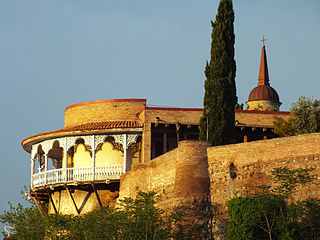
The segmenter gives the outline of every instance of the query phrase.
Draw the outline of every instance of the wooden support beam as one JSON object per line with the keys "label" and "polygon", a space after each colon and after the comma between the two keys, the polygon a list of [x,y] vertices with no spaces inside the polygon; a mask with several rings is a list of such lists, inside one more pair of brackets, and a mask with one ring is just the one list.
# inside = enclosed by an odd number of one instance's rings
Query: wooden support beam
{"label": "wooden support beam", "polygon": [[180,123],[178,122],[177,121],[175,125],[176,125],[177,140],[177,146],[179,144],[180,138],[180,134],[179,136],[180,132]]}
{"label": "wooden support beam", "polygon": [[97,191],[95,187],[95,184],[93,183],[91,184],[97,199],[100,207],[103,207],[99,196]]}
{"label": "wooden support beam", "polygon": [[49,190],[47,190],[47,191],[49,198],[49,203],[50,201],[52,205],[56,215],[57,213],[58,215],[58,212],[55,205],[51,195],[51,191]]}
{"label": "wooden support beam", "polygon": [[69,196],[71,199],[73,203],[76,210],[77,214],[80,214],[80,212],[72,195],[68,187],[66,189],[69,195]]}
{"label": "wooden support beam", "polygon": [[40,213],[41,213],[42,217],[43,217],[47,216],[48,212],[48,210],[44,204],[42,203],[41,202],[38,196],[35,193],[34,198],[35,196],[35,202]]}

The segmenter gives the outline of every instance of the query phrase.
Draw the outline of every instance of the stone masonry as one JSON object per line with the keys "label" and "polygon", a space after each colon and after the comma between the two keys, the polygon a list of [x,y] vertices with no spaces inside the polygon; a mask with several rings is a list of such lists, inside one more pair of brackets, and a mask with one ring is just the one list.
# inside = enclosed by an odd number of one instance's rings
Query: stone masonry
{"label": "stone masonry", "polygon": [[154,191],[159,194],[159,207],[166,209],[171,209],[176,206],[191,202],[195,199],[201,199],[207,195],[209,191],[209,181],[206,149],[207,147],[206,142],[198,141],[188,141],[179,142],[179,147],[147,163],[137,165],[129,172],[121,176],[120,183],[120,191],[119,198],[121,199],[125,197],[135,197],[138,191]]}

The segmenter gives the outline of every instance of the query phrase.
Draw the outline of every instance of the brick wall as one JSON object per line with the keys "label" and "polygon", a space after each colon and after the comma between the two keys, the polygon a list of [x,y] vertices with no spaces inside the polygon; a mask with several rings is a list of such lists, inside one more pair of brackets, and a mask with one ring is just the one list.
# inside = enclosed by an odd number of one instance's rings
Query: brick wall
{"label": "brick wall", "polygon": [[125,197],[135,197],[138,191],[154,191],[158,193],[160,198],[159,207],[166,209],[170,209],[175,206],[191,201],[196,198],[202,198],[209,192],[209,179],[207,170],[208,168],[206,154],[206,143],[199,141],[182,141],[177,148],[147,163],[137,165],[132,168],[131,171],[121,176],[120,185],[120,191],[119,198],[121,199]]}
{"label": "brick wall", "polygon": [[263,111],[258,111],[240,110],[236,110],[235,117],[236,120],[241,124],[252,125],[269,126],[273,126],[274,117],[280,117],[286,119],[290,118],[290,113],[288,112],[283,112]]}
{"label": "brick wall", "polygon": [[115,99],[113,100],[102,100],[84,103],[76,104],[66,108],[65,115],[65,127],[91,122],[105,121],[116,120],[138,120],[137,114],[143,109],[146,103],[145,99]]}
{"label": "brick wall", "polygon": [[[247,194],[253,191],[253,187],[265,183],[271,182],[271,172],[274,168],[281,167],[297,168],[302,167],[315,167],[314,172],[320,174],[320,134],[316,133],[297,136],[245,143],[216,147],[211,147],[207,149],[210,180],[210,193],[213,202],[224,206],[225,202],[233,197]],[[305,188],[300,188],[295,197],[300,200],[306,197],[319,196],[320,192],[320,188],[315,185],[311,185]],[[234,164],[237,177],[232,179],[230,175],[230,163]]]}
{"label": "brick wall", "polygon": [[[184,109],[174,108],[170,109],[162,108],[156,108],[148,107],[145,111],[145,121],[156,122],[156,116],[168,123],[174,123],[179,122],[182,124],[199,124],[199,120],[203,113],[201,109]],[[274,117],[281,117],[287,120],[290,116],[290,113],[288,112],[261,111],[236,110],[235,114],[235,118],[240,124],[251,125],[256,125],[273,126]]]}
{"label": "brick wall", "polygon": [[176,124],[174,123],[178,122],[182,124],[199,124],[200,117],[202,116],[202,110],[200,109],[184,109],[174,108],[170,109],[162,108],[159,109],[155,108],[148,108],[144,111],[146,111],[145,116],[145,120],[148,121],[155,123],[156,121],[156,117],[157,117],[166,122],[161,122],[164,123],[171,123]]}

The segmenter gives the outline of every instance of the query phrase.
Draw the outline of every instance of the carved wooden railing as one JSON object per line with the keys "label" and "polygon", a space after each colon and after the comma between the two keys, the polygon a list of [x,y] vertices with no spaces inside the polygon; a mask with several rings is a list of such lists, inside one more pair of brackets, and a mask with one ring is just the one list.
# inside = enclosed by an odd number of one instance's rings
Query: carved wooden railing
{"label": "carved wooden railing", "polygon": [[103,180],[109,180],[120,179],[120,176],[124,173],[124,169],[122,165],[115,165],[111,166],[105,166],[95,167],[95,170],[91,167],[68,168],[64,168],[51,170],[44,172],[37,173],[33,175],[32,188],[61,183],[76,182],[88,181]]}

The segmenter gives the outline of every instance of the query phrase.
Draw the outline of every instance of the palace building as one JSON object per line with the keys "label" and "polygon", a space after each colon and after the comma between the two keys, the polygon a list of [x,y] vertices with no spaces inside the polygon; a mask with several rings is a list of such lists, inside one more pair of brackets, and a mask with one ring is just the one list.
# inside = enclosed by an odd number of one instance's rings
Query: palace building
{"label": "palace building", "polygon": [[[31,194],[40,204],[51,201],[49,213],[78,213],[85,212],[112,202],[118,196],[120,176],[131,170],[132,166],[150,161],[177,147],[180,141],[187,140],[197,140],[199,136],[199,120],[202,114],[202,109],[182,108],[170,108],[148,107],[145,99],[113,99],[80,103],[67,107],[65,111],[65,127],[58,130],[38,134],[22,141],[23,148],[31,154]],[[234,143],[277,137],[272,131],[272,122],[274,116],[288,117],[289,112],[274,112],[238,110],[236,115]],[[95,193],[90,195],[86,204],[81,208],[76,203],[76,197],[86,197],[89,192]],[[52,200],[57,198],[61,200],[56,203]],[[103,196],[108,196],[106,200]]]}

